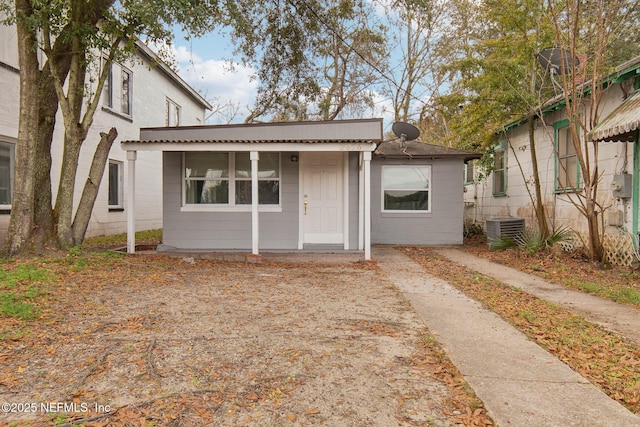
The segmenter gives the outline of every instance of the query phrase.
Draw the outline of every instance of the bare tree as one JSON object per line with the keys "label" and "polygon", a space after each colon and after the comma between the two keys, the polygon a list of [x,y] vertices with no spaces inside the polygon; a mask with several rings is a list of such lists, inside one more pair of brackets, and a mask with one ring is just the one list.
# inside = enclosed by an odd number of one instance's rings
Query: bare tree
{"label": "bare tree", "polygon": [[447,41],[444,34],[448,19],[445,14],[446,10],[446,2],[439,0],[395,0],[389,6],[386,12],[391,28],[397,32],[392,36],[393,44],[399,48],[401,54],[391,67],[390,73],[393,77],[387,85],[386,92],[392,101],[394,112],[395,121],[409,121],[418,122],[418,116],[423,105],[430,103],[433,96],[437,94],[443,82],[442,75],[442,43]]}
{"label": "bare tree", "polygon": [[[589,255],[595,261],[602,261],[604,257],[604,248],[603,244],[604,228],[603,216],[605,208],[598,196],[598,190],[601,178],[599,167],[599,142],[589,140],[589,131],[597,125],[601,118],[603,90],[605,90],[604,79],[612,69],[611,58],[615,56],[608,49],[620,34],[620,22],[625,20],[625,16],[637,7],[637,3],[624,0],[572,0],[564,1],[548,0],[547,4],[551,20],[555,28],[556,44],[569,57],[570,61],[561,61],[562,68],[559,81],[566,107],[566,114],[569,124],[570,140],[574,148],[581,173],[582,184],[566,194],[587,221]],[[580,70],[572,73],[564,71],[565,64],[571,64],[579,56],[581,60]]]}

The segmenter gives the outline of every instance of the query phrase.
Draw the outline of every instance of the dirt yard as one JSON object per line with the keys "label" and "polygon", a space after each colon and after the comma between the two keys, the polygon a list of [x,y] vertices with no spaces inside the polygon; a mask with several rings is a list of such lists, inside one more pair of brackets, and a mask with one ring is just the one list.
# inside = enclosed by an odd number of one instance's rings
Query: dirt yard
{"label": "dirt yard", "polygon": [[451,372],[437,378],[431,373],[445,370],[427,343],[433,342],[408,303],[371,263],[330,264],[231,263],[141,255],[133,257],[105,257],[74,258],[41,264],[57,278],[44,286],[47,296],[40,304],[41,317],[26,324],[0,317],[5,336],[0,342],[0,402],[4,402],[0,425],[101,425],[330,426],[441,426],[469,424],[484,410],[456,399],[464,387]]}

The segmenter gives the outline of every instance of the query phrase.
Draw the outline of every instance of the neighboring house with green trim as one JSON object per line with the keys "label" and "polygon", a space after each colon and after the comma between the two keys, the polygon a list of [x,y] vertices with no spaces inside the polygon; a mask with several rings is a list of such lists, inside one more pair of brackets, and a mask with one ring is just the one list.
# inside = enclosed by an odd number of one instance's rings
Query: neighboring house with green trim
{"label": "neighboring house with green trim", "polygon": [[[620,264],[629,264],[634,260],[633,249],[638,249],[640,204],[640,149],[638,144],[640,123],[640,56],[620,66],[605,81],[607,86],[600,104],[600,122],[589,131],[589,138],[598,142],[599,171],[601,175],[599,186],[599,200],[607,207],[604,214],[605,232],[605,246],[610,260]],[[492,172],[486,176],[476,171],[475,180],[465,179],[465,221],[485,225],[485,221],[501,218],[524,218],[527,226],[535,227],[533,174],[527,121],[523,119],[506,127],[499,137],[499,142],[494,148]],[[535,119],[535,138],[542,197],[547,209],[549,224],[556,228],[561,225],[568,226],[579,234],[586,235],[586,221],[571,201],[571,194],[580,190],[583,184],[578,158],[570,138],[570,129],[563,98],[559,97],[545,105],[542,116]],[[623,255],[611,253],[623,251]]]}

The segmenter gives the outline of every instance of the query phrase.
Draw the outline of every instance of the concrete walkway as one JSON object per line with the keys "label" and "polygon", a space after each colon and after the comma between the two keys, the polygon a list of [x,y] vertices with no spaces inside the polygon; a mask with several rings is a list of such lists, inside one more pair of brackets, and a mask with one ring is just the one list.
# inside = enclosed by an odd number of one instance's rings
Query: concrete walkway
{"label": "concrete walkway", "polygon": [[538,277],[493,262],[453,248],[440,248],[435,251],[448,259],[463,266],[545,300],[568,308],[581,315],[591,322],[598,324],[611,331],[616,332],[639,345],[640,345],[640,310],[629,307],[582,292],[549,283]]}
{"label": "concrete walkway", "polygon": [[477,302],[462,294],[446,282],[429,275],[417,264],[391,247],[373,247],[373,256],[390,281],[394,283],[411,303],[428,328],[437,338],[452,361],[457,366],[496,422],[501,426],[609,426],[613,427],[640,426],[640,419],[609,397],[552,355],[528,339],[494,313],[484,308]]}

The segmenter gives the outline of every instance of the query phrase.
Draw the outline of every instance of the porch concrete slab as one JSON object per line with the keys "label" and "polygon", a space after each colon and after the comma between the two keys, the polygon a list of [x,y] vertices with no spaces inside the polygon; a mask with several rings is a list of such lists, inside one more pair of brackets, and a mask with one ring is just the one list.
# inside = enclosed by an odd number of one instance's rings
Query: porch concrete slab
{"label": "porch concrete slab", "polygon": [[590,321],[619,334],[640,345],[640,310],[626,306],[585,293],[547,282],[540,278],[506,266],[501,265],[454,248],[437,248],[436,252],[447,259],[470,269],[548,301],[566,307],[583,316]]}
{"label": "porch concrete slab", "polygon": [[477,302],[467,297],[446,282],[428,274],[417,264],[405,255],[391,247],[374,247],[372,253],[380,268],[410,302],[427,327],[436,337],[451,360],[459,369],[499,426],[640,426],[640,418],[609,397],[559,360],[530,340],[494,313],[484,308]]}

